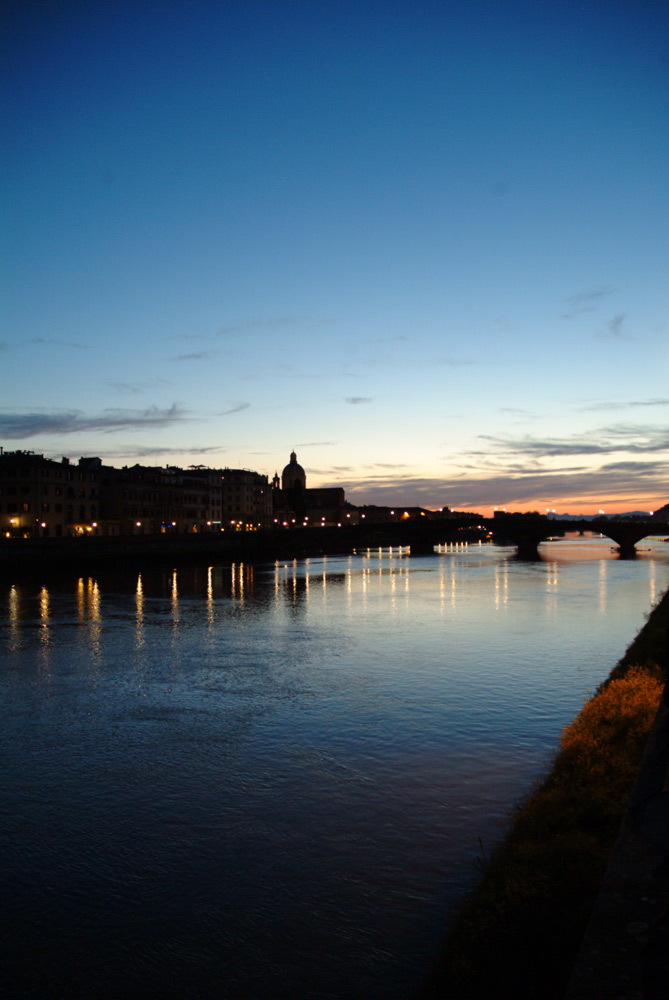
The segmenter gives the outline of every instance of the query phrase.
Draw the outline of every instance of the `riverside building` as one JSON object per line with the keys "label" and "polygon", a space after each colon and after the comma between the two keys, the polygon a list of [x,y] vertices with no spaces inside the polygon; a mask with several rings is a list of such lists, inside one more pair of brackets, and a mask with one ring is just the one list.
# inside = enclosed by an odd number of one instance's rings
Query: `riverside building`
{"label": "riverside building", "polygon": [[99,484],[101,464],[99,459],[81,459],[76,467],[66,457],[59,462],[29,451],[17,451],[0,454],[0,533],[6,537],[42,537],[97,533],[99,528]]}
{"label": "riverside building", "polygon": [[29,451],[0,452],[0,536],[17,538],[99,535],[144,535],[210,532],[229,530],[252,530],[272,524],[272,492],[266,475],[243,469],[211,469],[201,466],[186,469],[137,465],[119,468],[103,465],[100,458],[81,457],[76,465],[67,458],[57,461]]}

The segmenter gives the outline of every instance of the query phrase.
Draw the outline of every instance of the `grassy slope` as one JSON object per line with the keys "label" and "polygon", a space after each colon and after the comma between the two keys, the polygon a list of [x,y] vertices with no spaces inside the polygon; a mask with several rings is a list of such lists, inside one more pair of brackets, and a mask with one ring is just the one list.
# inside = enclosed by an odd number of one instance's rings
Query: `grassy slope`
{"label": "grassy slope", "polygon": [[662,692],[669,610],[669,590],[650,614],[649,619],[604,684],[564,732],[552,770],[514,814],[505,838],[491,860],[485,864],[480,882],[458,910],[438,960],[418,996],[419,1000],[487,1000],[501,991],[519,1000],[530,997],[545,1000],[562,997],[619,828]]}

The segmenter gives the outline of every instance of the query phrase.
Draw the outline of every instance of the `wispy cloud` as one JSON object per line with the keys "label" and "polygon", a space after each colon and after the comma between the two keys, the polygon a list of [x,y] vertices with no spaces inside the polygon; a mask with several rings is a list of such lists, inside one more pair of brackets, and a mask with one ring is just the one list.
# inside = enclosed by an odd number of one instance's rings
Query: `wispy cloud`
{"label": "wispy cloud", "polygon": [[248,402],[239,402],[231,405],[228,409],[219,412],[214,415],[216,416],[225,416],[230,415],[247,409],[252,405]]}
{"label": "wispy cloud", "polygon": [[540,510],[547,506],[554,507],[564,501],[598,505],[604,501],[629,504],[631,508],[639,507],[639,495],[645,496],[650,510],[669,500],[667,462],[627,463],[623,466],[565,473],[539,473],[462,476],[456,480],[393,475],[364,477],[347,483],[346,498],[355,503],[402,504],[435,507],[447,506],[453,509],[489,508],[493,506],[534,505]]}
{"label": "wispy cloud", "polygon": [[0,351],[20,348],[33,345],[42,346],[53,346],[64,347],[77,350],[89,350],[92,345],[65,340],[58,338],[35,337],[24,340],[13,342],[3,341],[0,345]]}
{"label": "wispy cloud", "polygon": [[669,427],[642,427],[626,425],[617,425],[600,429],[591,433],[573,436],[569,438],[537,439],[528,436],[520,439],[488,435],[483,435],[479,437],[495,450],[508,454],[522,455],[535,458],[583,455],[604,455],[618,452],[639,453],[651,453],[669,450]]}
{"label": "wispy cloud", "polygon": [[596,301],[609,296],[617,291],[616,287],[609,286],[605,286],[580,292],[568,297],[567,302],[574,304]]}
{"label": "wispy cloud", "polygon": [[607,332],[600,334],[608,339],[624,339],[628,336],[623,331],[623,326],[627,313],[619,313],[605,324]]}
{"label": "wispy cloud", "polygon": [[131,459],[138,460],[156,458],[160,456],[201,455],[221,454],[228,450],[226,446],[193,447],[147,446],[140,445],[136,446],[129,445],[113,449],[98,450],[96,453],[98,457],[108,460],[124,460]]}
{"label": "wispy cloud", "polygon": [[346,397],[346,403],[353,405],[357,405],[369,403],[373,402],[373,397],[354,396]]}
{"label": "wispy cloud", "polygon": [[649,400],[631,401],[622,402],[620,401],[603,401],[581,408],[581,412],[611,411],[642,407],[662,407],[669,406],[669,399],[665,398],[658,398]]}
{"label": "wispy cloud", "polygon": [[107,381],[103,383],[114,391],[121,394],[142,394],[146,392],[153,391],[169,386],[171,383],[167,380],[156,378],[148,378],[137,382]]}
{"label": "wispy cloud", "polygon": [[108,433],[124,430],[157,429],[188,421],[193,419],[175,402],[167,409],[152,407],[141,411],[135,410],[107,409],[98,415],[84,415],[77,411],[39,411],[23,413],[0,413],[0,435],[8,439],[23,439],[41,435],[64,435],[93,430]]}
{"label": "wispy cloud", "polygon": [[39,337],[31,339],[26,343],[38,345],[52,345],[66,347],[81,350],[86,350],[90,349],[90,345],[73,342],[56,338],[48,338]]}
{"label": "wispy cloud", "polygon": [[168,359],[171,361],[177,362],[198,361],[206,361],[211,359],[216,356],[216,352],[212,351],[202,351],[198,352],[194,352],[173,356]]}
{"label": "wispy cloud", "polygon": [[339,442],[331,441],[317,441],[313,442],[298,442],[296,446],[300,448],[307,447],[335,446]]}
{"label": "wispy cloud", "polygon": [[610,287],[603,287],[577,293],[567,298],[566,301],[568,308],[567,312],[563,313],[560,318],[564,320],[570,320],[583,314],[595,311],[601,303],[602,300],[615,293],[617,289]]}
{"label": "wispy cloud", "polygon": [[583,314],[594,312],[597,308],[594,306],[583,306],[572,309],[565,313],[560,314],[560,319],[569,321]]}

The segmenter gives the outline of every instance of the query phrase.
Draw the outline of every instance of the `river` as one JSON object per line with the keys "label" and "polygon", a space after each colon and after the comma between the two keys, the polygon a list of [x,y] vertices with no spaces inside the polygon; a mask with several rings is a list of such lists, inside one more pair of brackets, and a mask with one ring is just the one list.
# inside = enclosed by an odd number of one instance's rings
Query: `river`
{"label": "river", "polygon": [[403,1000],[411,995],[435,952],[449,913],[476,876],[478,859],[495,845],[509,811],[549,764],[561,731],[611,669],[669,583],[669,545],[662,540],[641,542],[636,560],[619,560],[608,539],[585,537],[546,543],[539,562],[518,561],[512,549],[488,545],[457,546],[420,558],[398,550],[261,565],[202,566],[140,572],[130,569],[2,582],[0,698],[0,857],[3,873],[3,939],[18,997],[118,997],[374,1000]]}

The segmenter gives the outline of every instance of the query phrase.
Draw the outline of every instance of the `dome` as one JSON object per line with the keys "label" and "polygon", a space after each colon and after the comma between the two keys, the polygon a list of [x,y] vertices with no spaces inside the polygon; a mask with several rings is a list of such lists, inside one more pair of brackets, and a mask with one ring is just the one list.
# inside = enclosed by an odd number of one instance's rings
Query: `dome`
{"label": "dome", "polygon": [[284,467],[281,478],[283,490],[288,490],[296,488],[301,489],[306,489],[306,474],[303,468],[297,461],[296,453],[293,451],[290,456],[290,461],[288,465]]}

